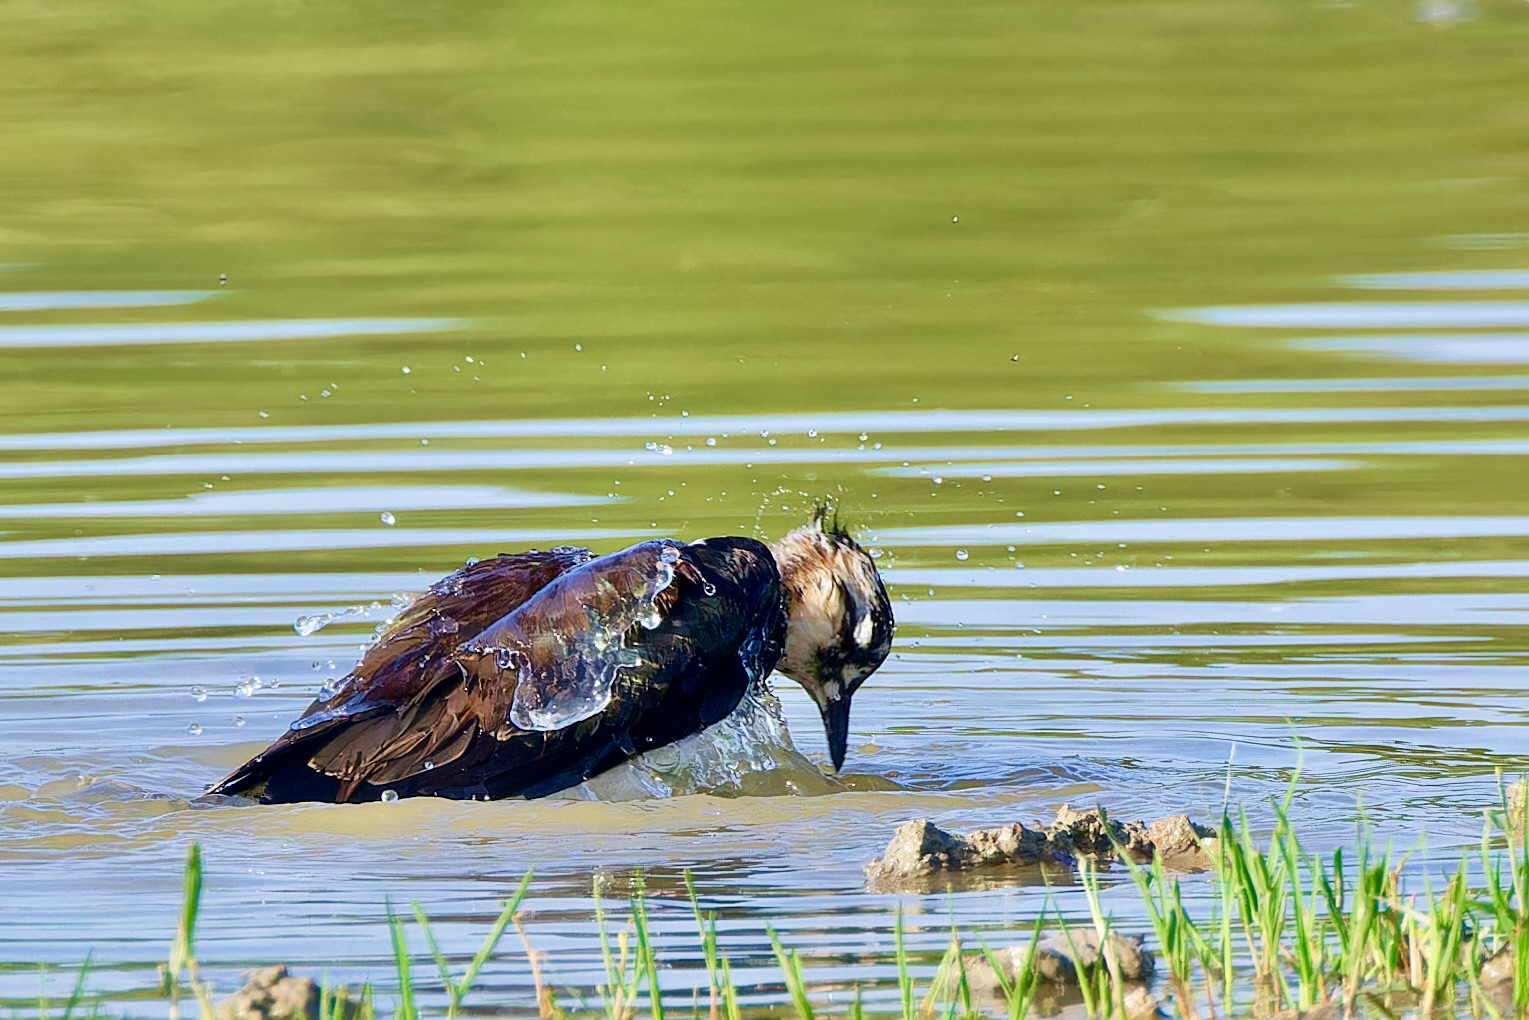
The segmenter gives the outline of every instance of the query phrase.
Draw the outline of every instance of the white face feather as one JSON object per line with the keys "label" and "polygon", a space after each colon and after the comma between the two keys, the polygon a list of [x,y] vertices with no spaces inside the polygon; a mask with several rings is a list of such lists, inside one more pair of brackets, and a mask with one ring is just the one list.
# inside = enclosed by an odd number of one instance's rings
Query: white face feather
{"label": "white face feather", "polygon": [[806,688],[820,706],[848,698],[881,661],[880,646],[886,643],[886,635],[878,632],[878,620],[885,619],[890,625],[890,608],[870,557],[851,543],[838,542],[825,535],[819,522],[791,531],[771,548],[781,572],[788,613],[785,647],[777,668]]}
{"label": "white face feather", "polygon": [[820,588],[797,601],[794,606],[795,611],[789,618],[784,653],[781,664],[782,671],[799,678],[810,675],[819,650],[831,646],[836,639],[838,618],[837,607],[825,604],[824,593]]}

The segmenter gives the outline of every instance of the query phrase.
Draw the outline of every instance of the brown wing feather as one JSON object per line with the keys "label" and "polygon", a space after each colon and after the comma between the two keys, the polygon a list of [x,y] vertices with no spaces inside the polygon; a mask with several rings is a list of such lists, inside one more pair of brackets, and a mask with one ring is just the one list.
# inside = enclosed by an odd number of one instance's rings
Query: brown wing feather
{"label": "brown wing feather", "polygon": [[679,590],[674,586],[676,569],[693,569],[681,560],[681,545],[668,539],[638,544],[561,575],[512,612],[463,644],[456,656],[464,672],[499,692],[512,692],[508,713],[498,717],[506,731],[549,732],[560,730],[597,714],[613,701],[618,683],[641,673],[640,636],[660,626]]}
{"label": "brown wing feather", "polygon": [[281,739],[212,788],[217,794],[257,791],[283,764],[307,765],[348,785],[367,780],[386,782],[460,757],[484,719],[503,717],[512,693],[469,681],[450,657],[465,635],[473,635],[516,608],[559,575],[591,558],[588,549],[559,548],[552,551],[499,556],[471,564],[434,584],[392,622],[330,696],[313,703]]}

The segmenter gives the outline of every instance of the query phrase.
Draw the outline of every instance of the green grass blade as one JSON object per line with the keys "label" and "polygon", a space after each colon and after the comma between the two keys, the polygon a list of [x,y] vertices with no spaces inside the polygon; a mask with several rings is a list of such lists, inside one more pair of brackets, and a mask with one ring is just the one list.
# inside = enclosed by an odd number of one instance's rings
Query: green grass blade
{"label": "green grass blade", "polygon": [[395,1020],[419,1020],[413,990],[411,968],[411,960],[407,944],[406,934],[402,920],[395,916],[389,906],[386,913],[392,944],[399,998],[399,1004]]}
{"label": "green grass blade", "polygon": [[773,928],[767,928],[767,933],[788,990],[795,1005],[799,1020],[814,1020],[814,1012],[806,994],[805,979],[800,960],[795,952],[786,950],[782,945],[778,936]]}
{"label": "green grass blade", "polygon": [[483,967],[492,956],[512,923],[513,919],[530,887],[533,873],[528,871],[496,919],[488,934],[470,962],[458,986],[460,993],[459,998],[464,997],[474,984]]}
{"label": "green grass blade", "polygon": [[85,983],[92,964],[92,953],[87,953],[86,957],[80,968],[70,994],[65,1004],[61,1020],[73,1020],[75,1010],[84,999]]}

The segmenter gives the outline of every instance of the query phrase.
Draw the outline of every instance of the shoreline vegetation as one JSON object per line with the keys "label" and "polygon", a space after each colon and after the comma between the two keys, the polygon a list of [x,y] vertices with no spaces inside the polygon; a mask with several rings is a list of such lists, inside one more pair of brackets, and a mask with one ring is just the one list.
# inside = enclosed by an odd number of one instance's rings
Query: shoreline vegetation
{"label": "shoreline vegetation", "polygon": [[[1050,903],[1016,945],[993,947],[955,931],[932,977],[919,981],[899,914],[894,929],[897,997],[892,1008],[862,1004],[859,982],[845,1007],[843,968],[832,984],[836,1005],[827,1004],[809,958],[767,931],[789,1003],[765,1009],[745,1004],[718,938],[717,915],[704,909],[688,872],[684,877],[697,928],[702,966],[690,968],[694,992],[683,999],[651,936],[644,885],[637,877],[624,924],[613,929],[596,880],[594,914],[606,974],[593,999],[551,987],[542,974],[547,955],[535,949],[521,907],[532,878],[526,874],[465,967],[444,954],[425,911],[415,903],[407,916],[388,910],[394,969],[391,993],[321,984],[278,965],[255,971],[239,992],[217,1001],[196,957],[195,938],[204,885],[200,845],[188,847],[180,920],[159,978],[170,1016],[215,1020],[418,1020],[438,1014],[452,1020],[466,1012],[535,1012],[544,1020],[587,1016],[618,1020],[677,1016],[733,1020],[756,1014],[811,1020],[822,1013],[955,1020],[983,1016],[1024,1017],[1068,1012],[1090,1018],[1218,1020],[1247,1016],[1293,1020],[1365,1017],[1471,1017],[1475,1020],[1529,1017],[1529,780],[1503,789],[1499,807],[1489,812],[1480,845],[1463,854],[1453,872],[1433,877],[1406,873],[1407,854],[1376,846],[1362,822],[1352,847],[1321,856],[1304,848],[1290,820],[1291,793],[1273,805],[1273,829],[1261,840],[1243,812],[1228,814],[1203,838],[1213,890],[1208,911],[1193,917],[1165,854],[1137,854],[1117,840],[1113,853],[1079,854],[1073,860],[1090,916],[1065,920]],[[535,1003],[466,1002],[485,968],[514,928],[536,992]],[[1099,875],[1111,865],[1124,869],[1140,894],[1150,931],[1121,932],[1102,906]],[[90,960],[85,958],[66,1002],[38,1001],[36,1020],[75,1020],[111,1016],[102,998],[89,993]],[[427,1009],[420,1001],[424,991],[445,999],[443,1009]],[[669,993],[655,995],[661,969],[671,976]]]}

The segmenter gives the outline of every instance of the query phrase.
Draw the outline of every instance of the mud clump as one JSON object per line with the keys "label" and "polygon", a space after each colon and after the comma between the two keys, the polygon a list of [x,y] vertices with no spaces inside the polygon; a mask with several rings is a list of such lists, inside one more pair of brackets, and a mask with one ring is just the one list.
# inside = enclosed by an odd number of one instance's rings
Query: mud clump
{"label": "mud clump", "polygon": [[1497,1008],[1500,1015],[1512,1015],[1515,998],[1515,977],[1517,970],[1517,959],[1513,945],[1503,946],[1481,963],[1479,974],[1479,979],[1482,989]]}
{"label": "mud clump", "polygon": [[[291,976],[286,966],[277,964],[250,972],[244,986],[237,992],[216,1005],[215,1020],[310,1020],[321,1016],[321,995],[319,986],[312,978]],[[362,1015],[361,1005],[342,990],[335,994],[339,1007],[333,1014],[348,1020],[355,1020]]]}
{"label": "mud clump", "polygon": [[1111,932],[1103,939],[1092,929],[1070,929],[1044,936],[1039,941],[981,954],[967,954],[960,963],[969,988],[979,996],[998,996],[1005,986],[1012,987],[1027,972],[1056,991],[1042,996],[1074,994],[1082,976],[1093,979],[1101,969],[1120,982],[1127,1020],[1160,1016],[1158,1004],[1145,987],[1155,969],[1155,957],[1143,947],[1143,938]]}
{"label": "mud clump", "polygon": [[1045,833],[1017,823],[996,828],[977,830],[966,835],[950,834],[924,818],[903,824],[895,833],[882,858],[872,862],[865,870],[874,878],[926,875],[941,871],[959,871],[987,867],[1036,865],[1044,862],[1067,863],[1066,855],[1053,845]]}
{"label": "mud clump", "polygon": [[923,818],[900,826],[882,856],[865,866],[870,881],[883,884],[950,873],[1044,865],[1074,866],[1080,856],[1106,862],[1127,859],[1144,863],[1156,857],[1167,867],[1181,871],[1209,870],[1213,865],[1215,831],[1180,815],[1163,818],[1148,825],[1139,821],[1119,822],[1098,809],[1080,811],[1064,804],[1049,827],[1016,823],[959,834],[949,833]]}

